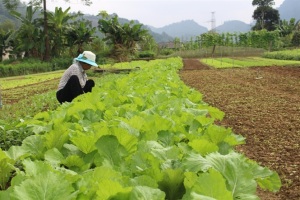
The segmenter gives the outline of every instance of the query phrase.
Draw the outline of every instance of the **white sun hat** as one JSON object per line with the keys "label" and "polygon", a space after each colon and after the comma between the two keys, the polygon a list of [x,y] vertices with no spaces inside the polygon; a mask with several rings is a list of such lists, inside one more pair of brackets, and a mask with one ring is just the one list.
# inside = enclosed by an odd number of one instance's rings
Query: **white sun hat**
{"label": "white sun hat", "polygon": [[85,51],[76,58],[74,59],[78,61],[84,62],[93,66],[97,67],[99,65],[95,62],[96,60],[96,56],[93,52],[89,51]]}

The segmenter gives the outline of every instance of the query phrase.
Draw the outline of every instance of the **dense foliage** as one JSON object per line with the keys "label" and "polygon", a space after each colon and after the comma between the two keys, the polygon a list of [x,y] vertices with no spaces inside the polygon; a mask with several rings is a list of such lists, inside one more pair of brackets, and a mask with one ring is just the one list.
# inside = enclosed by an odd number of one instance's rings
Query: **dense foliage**
{"label": "dense foliage", "polygon": [[23,62],[11,60],[14,62],[8,62],[0,63],[0,77],[5,77],[23,75],[52,71],[56,70],[65,69],[72,63],[72,58],[59,58],[55,59],[50,60],[52,61],[46,62],[41,62],[40,60],[32,59],[26,59],[21,61]]}
{"label": "dense foliage", "polygon": [[281,184],[277,173],[258,165],[257,163],[234,151],[235,146],[244,143],[244,138],[233,133],[232,130],[215,124],[216,120],[221,120],[224,115],[221,111],[204,103],[201,94],[185,85],[180,79],[176,71],[182,67],[182,61],[178,58],[171,58],[167,60],[156,60],[146,63],[142,69],[121,77],[107,76],[105,81],[91,93],[80,96],[72,103],[66,103],[54,111],[43,112],[38,114],[32,119],[19,124],[19,126],[30,128],[33,134],[25,139],[21,146],[13,146],[7,151],[0,150],[0,189],[0,199],[39,199],[39,198],[60,200],[71,199],[161,199],[257,199],[256,192],[257,184],[263,189],[278,191]]}
{"label": "dense foliage", "polygon": [[253,6],[257,6],[257,7],[254,11],[253,16],[252,16],[255,21],[256,19],[256,23],[252,29],[255,30],[260,30],[265,29],[269,31],[274,31],[276,28],[276,23],[277,25],[280,19],[279,11],[271,7],[275,4],[274,1],[275,0],[253,0],[252,3]]}
{"label": "dense foliage", "polygon": [[293,50],[276,51],[272,52],[265,52],[263,56],[263,57],[272,59],[287,60],[293,60],[300,61],[300,49],[295,49]]}

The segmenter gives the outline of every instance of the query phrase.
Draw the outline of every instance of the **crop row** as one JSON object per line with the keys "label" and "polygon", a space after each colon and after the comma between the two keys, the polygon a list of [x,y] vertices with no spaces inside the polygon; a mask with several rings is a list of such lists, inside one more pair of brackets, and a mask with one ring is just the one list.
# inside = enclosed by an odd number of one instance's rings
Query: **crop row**
{"label": "crop row", "polygon": [[42,82],[60,78],[62,74],[62,71],[57,71],[53,72],[43,73],[29,75],[19,76],[3,78],[0,79],[1,83],[0,86],[2,90],[9,89],[22,86],[26,86],[30,84],[34,84]]}
{"label": "crop row", "polygon": [[41,198],[61,200],[66,199],[151,199],[155,200],[172,199],[255,199],[257,185],[264,189],[272,191],[278,191],[281,185],[280,180],[277,173],[258,165],[255,161],[250,160],[243,155],[234,151],[234,147],[244,143],[244,138],[233,133],[231,129],[216,125],[214,121],[223,119],[224,113],[219,110],[204,103],[200,93],[186,86],[180,79],[177,72],[182,66],[181,58],[172,58],[165,60],[156,60],[146,63],[141,70],[135,71],[126,76],[106,75],[101,82],[92,92],[78,97],[71,103],[65,103],[54,111],[42,112],[36,115],[33,119],[22,122],[17,126],[26,128],[34,133],[23,141],[21,146],[13,146],[7,151],[0,150],[0,189],[0,199],[37,199]]}
{"label": "crop row", "polygon": [[239,57],[231,58],[227,57],[221,58],[223,57],[219,57],[217,58],[206,58],[200,59],[201,62],[206,64],[215,68],[219,68],[248,67],[257,67],[278,66],[300,66],[300,61],[286,60],[281,60],[264,58],[256,57]]}

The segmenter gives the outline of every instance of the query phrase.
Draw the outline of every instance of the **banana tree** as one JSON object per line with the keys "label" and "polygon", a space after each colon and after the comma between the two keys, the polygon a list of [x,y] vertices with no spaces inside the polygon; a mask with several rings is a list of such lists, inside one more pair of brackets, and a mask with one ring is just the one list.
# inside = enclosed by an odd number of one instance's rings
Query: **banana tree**
{"label": "banana tree", "polygon": [[[43,5],[44,24],[43,34],[44,34],[44,45],[45,47],[43,60],[49,60],[50,58],[50,44],[48,32],[48,28],[47,9],[47,4],[46,0],[31,0],[29,4],[30,5],[34,6],[38,6]],[[3,2],[7,9],[11,10],[15,10],[19,4],[20,2],[20,0],[3,0]],[[92,4],[92,0],[81,0],[81,2],[88,6]],[[68,2],[70,0],[60,0]]]}
{"label": "banana tree", "polygon": [[41,39],[43,38],[42,34],[42,30],[38,27],[37,20],[34,19],[34,14],[36,13],[37,9],[32,6],[28,6],[26,10],[25,16],[22,16],[22,14],[15,11],[11,11],[11,14],[19,20],[20,20],[21,24],[21,25],[17,32],[15,36],[15,50],[20,51],[24,51],[26,56],[40,57],[41,55]]}
{"label": "banana tree", "polygon": [[11,35],[12,34],[12,30],[6,31],[0,30],[0,56],[1,54],[0,58],[0,62],[2,61],[2,57],[6,55],[7,51],[6,53],[6,49],[10,46],[8,46],[7,41]]}
{"label": "banana tree", "polygon": [[60,56],[64,48],[65,43],[66,39],[65,37],[67,29],[66,28],[70,20],[76,19],[76,15],[70,15],[69,12],[70,11],[70,7],[63,11],[62,8],[58,8],[56,7],[54,12],[47,12],[48,25],[49,31],[50,47],[51,51],[51,55],[55,57]]}
{"label": "banana tree", "polygon": [[75,46],[77,46],[77,52],[76,50],[77,55],[83,52],[83,46],[84,44],[92,42],[93,38],[94,39],[93,35],[96,31],[96,28],[91,26],[91,24],[87,21],[85,20],[81,20],[83,21],[76,22],[72,24],[72,25],[68,27],[65,33],[66,39],[67,39],[67,43],[71,50]]}
{"label": "banana tree", "polygon": [[142,24],[137,24],[132,21],[128,23],[120,24],[118,20],[118,16],[114,15],[113,17],[109,18],[105,15],[101,14],[103,18],[98,21],[98,26],[99,30],[105,34],[105,36],[104,40],[106,41],[110,41],[113,45],[113,53],[112,51],[113,56],[114,56],[121,61],[128,60],[131,55],[135,53],[137,49],[136,48],[137,43],[143,40],[145,35],[148,33],[147,30],[143,29]]}

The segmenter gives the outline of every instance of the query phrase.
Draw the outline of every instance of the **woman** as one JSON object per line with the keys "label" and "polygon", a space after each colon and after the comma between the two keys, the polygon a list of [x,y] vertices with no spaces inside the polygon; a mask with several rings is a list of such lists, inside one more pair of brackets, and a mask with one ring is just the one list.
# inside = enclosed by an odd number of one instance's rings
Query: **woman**
{"label": "woman", "polygon": [[99,66],[95,63],[96,57],[94,53],[90,51],[85,51],[76,58],[75,59],[75,63],[72,64],[64,73],[59,83],[58,88],[56,95],[57,99],[61,104],[64,102],[72,102],[73,99],[82,94],[89,92],[91,92],[93,87],[95,86],[95,84],[93,80],[88,80],[85,71],[89,69],[93,66],[95,67]]}

